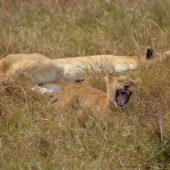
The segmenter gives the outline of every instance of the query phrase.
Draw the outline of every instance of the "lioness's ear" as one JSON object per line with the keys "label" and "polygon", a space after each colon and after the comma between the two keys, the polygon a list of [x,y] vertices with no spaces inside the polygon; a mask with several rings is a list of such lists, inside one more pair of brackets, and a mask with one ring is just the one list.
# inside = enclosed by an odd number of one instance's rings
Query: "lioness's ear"
{"label": "lioness's ear", "polygon": [[148,59],[154,56],[155,54],[155,53],[154,49],[150,48],[148,48],[146,54],[146,59]]}
{"label": "lioness's ear", "polygon": [[116,78],[112,76],[108,74],[108,76],[107,74],[104,78],[106,83],[108,83],[114,80]]}
{"label": "lioness's ear", "polygon": [[133,79],[133,83],[137,86],[141,84],[142,82],[143,81],[139,78],[138,78],[134,80]]}

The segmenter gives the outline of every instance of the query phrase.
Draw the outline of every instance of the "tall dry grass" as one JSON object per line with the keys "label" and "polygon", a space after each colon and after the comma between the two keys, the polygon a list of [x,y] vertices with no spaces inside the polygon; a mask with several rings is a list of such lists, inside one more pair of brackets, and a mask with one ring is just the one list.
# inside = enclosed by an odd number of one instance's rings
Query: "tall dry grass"
{"label": "tall dry grass", "polygon": [[[128,73],[135,77],[139,77],[143,80],[136,103],[133,107],[126,110],[117,111],[109,120],[103,119],[99,114],[99,119],[94,118],[89,112],[78,107],[73,109],[64,109],[57,112],[49,105],[49,97],[43,96],[35,92],[30,91],[28,85],[23,82],[6,82],[0,84],[0,168],[3,169],[114,169],[170,169],[170,127],[169,123],[170,111],[170,65],[166,63],[164,64],[158,64],[151,68],[146,69],[142,69]],[[170,0],[161,1],[157,0],[146,1],[144,0],[140,1],[96,0],[90,1],[84,0],[80,1],[62,0],[55,1],[53,0],[43,1],[0,0],[0,53],[1,58],[10,53],[23,53],[40,52],[50,57],[55,58],[70,56],[78,56],[109,53],[122,55],[126,55],[144,54],[147,47],[153,47],[159,51],[163,51],[169,49],[170,35]],[[105,90],[103,79],[95,77],[95,80],[91,83],[96,87]]]}
{"label": "tall dry grass", "polygon": [[0,29],[1,43],[0,55],[3,56],[9,53],[19,53],[40,52],[50,57],[55,58],[69,56],[77,56],[108,53],[117,54],[126,54],[130,55],[135,54],[140,54],[145,51],[146,47],[151,46],[159,50],[164,50],[168,49],[169,39],[169,33],[170,17],[169,10],[170,4],[169,0],[161,1],[157,0],[145,1],[117,1],[99,0],[89,1],[85,0],[79,1],[59,1],[61,0],[36,1],[28,0],[30,1],[13,0],[12,2],[8,0],[1,0],[0,5],[1,6],[0,13],[1,17],[0,19],[1,25]]}

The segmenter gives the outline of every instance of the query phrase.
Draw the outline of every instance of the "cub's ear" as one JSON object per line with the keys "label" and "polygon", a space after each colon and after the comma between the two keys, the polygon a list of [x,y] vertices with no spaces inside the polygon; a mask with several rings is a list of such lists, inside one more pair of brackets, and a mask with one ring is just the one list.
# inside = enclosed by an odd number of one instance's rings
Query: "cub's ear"
{"label": "cub's ear", "polygon": [[139,86],[142,82],[143,81],[139,78],[138,78],[134,80],[133,79],[133,83],[137,86]]}
{"label": "cub's ear", "polygon": [[106,83],[108,83],[115,80],[115,76],[114,78],[111,74],[109,74],[105,76],[104,79]]}
{"label": "cub's ear", "polygon": [[146,59],[148,59],[152,57],[153,55],[154,57],[155,52],[153,48],[148,48],[146,54]]}

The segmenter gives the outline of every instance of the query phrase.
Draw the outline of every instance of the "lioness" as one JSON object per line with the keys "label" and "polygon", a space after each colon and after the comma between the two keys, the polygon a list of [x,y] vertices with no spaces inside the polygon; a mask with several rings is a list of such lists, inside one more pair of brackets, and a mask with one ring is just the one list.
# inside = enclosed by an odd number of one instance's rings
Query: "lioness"
{"label": "lioness", "polygon": [[54,107],[59,108],[59,107],[68,106],[66,107],[71,106],[75,103],[77,102],[81,107],[91,109],[92,111],[103,112],[112,112],[115,107],[120,108],[126,107],[131,103],[133,102],[136,95],[136,91],[141,81],[140,79],[135,79],[135,80],[126,76],[113,77],[109,75],[105,78],[107,90],[107,94],[102,91],[98,89],[96,89],[92,87],[81,84],[77,84],[69,85],[65,88],[64,94],[60,95],[56,95],[52,101]]}
{"label": "lioness", "polygon": [[99,55],[80,57],[74,57],[58,59],[54,59],[54,62],[58,65],[63,67],[65,71],[64,72],[70,79],[80,81],[85,79],[86,75],[86,69],[89,70],[93,70],[91,71],[98,72],[102,70],[102,69],[107,70],[108,73],[111,73],[115,71],[117,72],[121,72],[123,71],[136,69],[139,65],[149,65],[159,60],[163,60],[163,55],[158,55],[153,49],[149,48],[148,47],[146,54],[147,55],[142,57],[138,56],[124,56],[104,55]]}
{"label": "lioness", "polygon": [[100,72],[102,68],[104,70],[108,70],[105,72],[111,73],[114,71],[119,72],[124,71],[130,69],[134,69],[141,64],[145,64],[147,65],[154,62],[158,60],[163,60],[163,58],[169,57],[169,53],[165,52],[165,55],[161,55],[164,57],[158,57],[153,49],[147,49],[146,57],[139,57],[135,56],[131,57],[125,56],[101,55],[83,57],[79,57],[59,59],[51,59],[42,55],[37,53],[29,54],[12,54],[0,60],[0,75],[5,77],[9,79],[9,78],[17,76],[18,78],[29,80],[32,84],[36,84],[36,85],[48,83],[68,81],[66,82],[74,82],[81,81],[85,80],[87,76],[86,69],[91,70],[89,71]]}
{"label": "lioness", "polygon": [[55,82],[60,81],[58,82],[65,81],[70,81],[68,77],[64,74],[64,69],[56,64],[49,58],[37,53],[32,53],[34,54],[12,54],[0,60],[0,75],[5,77],[8,78],[8,79],[13,77],[26,78],[26,80],[29,80],[32,84],[36,84],[38,85],[44,83],[48,83]]}

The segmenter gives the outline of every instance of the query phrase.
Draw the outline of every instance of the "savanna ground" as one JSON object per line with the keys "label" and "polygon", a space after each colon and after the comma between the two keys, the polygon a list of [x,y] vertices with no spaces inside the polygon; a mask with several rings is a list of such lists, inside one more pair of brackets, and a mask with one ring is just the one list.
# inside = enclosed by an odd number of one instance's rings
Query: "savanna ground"
{"label": "savanna ground", "polygon": [[[48,105],[50,98],[31,91],[24,82],[1,82],[0,88],[0,169],[93,169],[170,169],[170,66],[167,62],[163,64],[158,64],[151,68],[147,69],[141,68],[128,74],[140,77],[143,81],[140,89],[138,98],[133,108],[126,110],[117,111],[109,120],[100,118],[96,119],[91,114],[84,110],[81,111],[85,116],[81,120],[76,108],[72,110],[68,109],[62,110],[57,113]],[[148,1],[144,0],[78,0],[27,0],[0,0],[0,55],[3,57],[10,53],[26,53],[39,52],[52,58],[57,58],[69,56],[78,56],[98,54],[135,55],[140,55],[145,54],[146,47],[152,47],[161,52],[170,49],[170,0],[152,0]],[[95,81],[95,86],[104,90],[103,82],[101,78],[100,81]]]}

